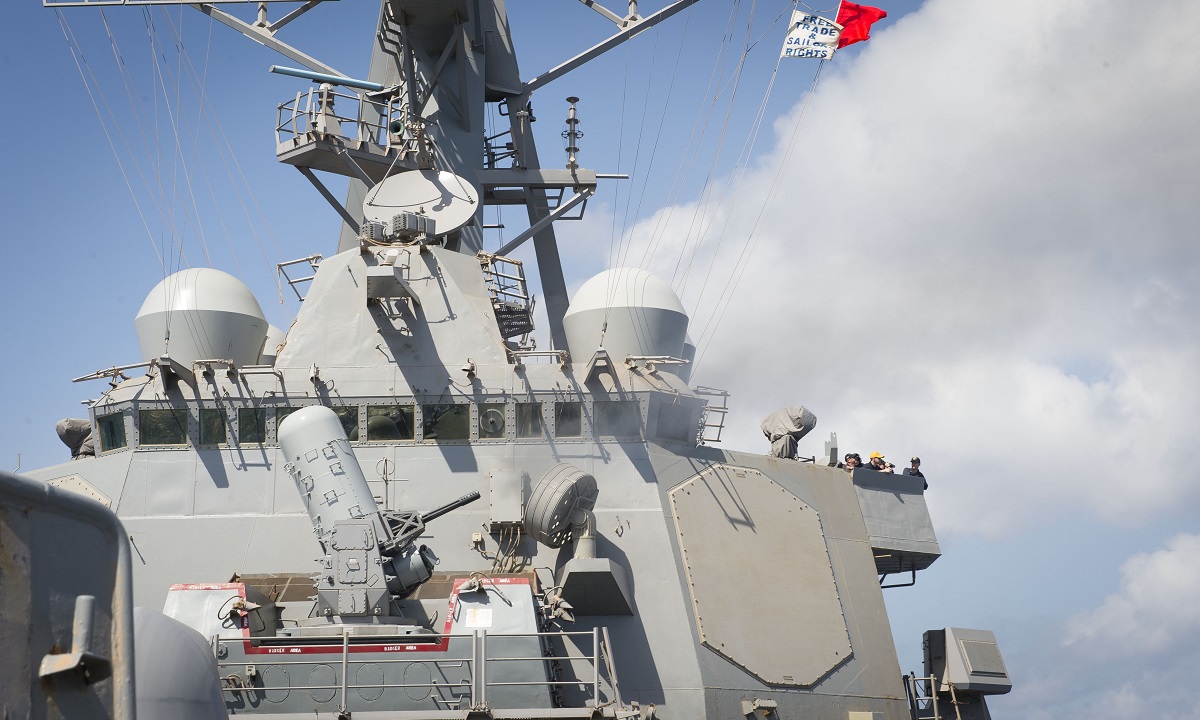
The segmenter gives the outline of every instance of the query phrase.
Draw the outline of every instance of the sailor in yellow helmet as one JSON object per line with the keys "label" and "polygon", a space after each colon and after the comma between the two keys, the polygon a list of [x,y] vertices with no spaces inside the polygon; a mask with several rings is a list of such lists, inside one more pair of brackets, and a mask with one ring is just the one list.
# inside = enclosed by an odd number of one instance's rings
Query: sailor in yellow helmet
{"label": "sailor in yellow helmet", "polygon": [[894,465],[886,461],[883,455],[877,451],[869,454],[869,463],[868,468],[882,472],[886,472],[890,473],[894,472]]}

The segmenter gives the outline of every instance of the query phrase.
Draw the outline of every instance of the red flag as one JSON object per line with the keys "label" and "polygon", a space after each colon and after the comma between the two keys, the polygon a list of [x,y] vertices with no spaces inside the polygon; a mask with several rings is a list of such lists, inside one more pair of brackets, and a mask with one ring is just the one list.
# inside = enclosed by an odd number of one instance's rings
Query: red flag
{"label": "red flag", "polygon": [[837,46],[839,49],[848,45],[869,39],[869,34],[872,24],[887,17],[887,11],[878,8],[842,1],[835,21],[844,27]]}

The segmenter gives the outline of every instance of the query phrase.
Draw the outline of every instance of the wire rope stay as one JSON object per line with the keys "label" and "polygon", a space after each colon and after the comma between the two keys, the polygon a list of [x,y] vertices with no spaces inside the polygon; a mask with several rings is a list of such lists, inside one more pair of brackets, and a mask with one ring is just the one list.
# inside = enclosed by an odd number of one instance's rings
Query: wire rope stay
{"label": "wire rope stay", "polygon": [[693,368],[694,374],[728,308],[732,294],[741,280],[758,239],[758,230],[767,211],[778,194],[779,182],[799,138],[799,133],[817,87],[825,64],[823,59],[819,64],[802,106],[786,151],[781,159],[771,186],[771,191],[761,207],[742,252],[736,264],[734,271],[722,292],[716,308],[697,345],[697,356]]}

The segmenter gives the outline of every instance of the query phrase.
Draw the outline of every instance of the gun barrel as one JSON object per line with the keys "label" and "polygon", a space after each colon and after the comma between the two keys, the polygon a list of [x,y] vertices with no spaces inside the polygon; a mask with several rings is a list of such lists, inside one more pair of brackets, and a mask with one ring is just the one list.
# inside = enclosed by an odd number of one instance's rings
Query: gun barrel
{"label": "gun barrel", "polygon": [[423,522],[427,523],[439,517],[479,499],[481,496],[479,492],[475,491],[437,508],[426,513],[421,513],[421,518]]}

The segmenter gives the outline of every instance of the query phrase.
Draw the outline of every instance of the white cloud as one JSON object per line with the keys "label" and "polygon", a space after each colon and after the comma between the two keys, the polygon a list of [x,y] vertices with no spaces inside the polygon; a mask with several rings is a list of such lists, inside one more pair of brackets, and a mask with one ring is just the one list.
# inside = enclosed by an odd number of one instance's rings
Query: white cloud
{"label": "white cloud", "polygon": [[1121,566],[1121,587],[1094,610],[1077,615],[1070,621],[1065,642],[1069,645],[1115,649],[1131,660],[1136,656],[1173,656],[1180,650],[1195,647],[1200,637],[1200,604],[1195,601],[1200,595],[1200,535],[1182,534],[1170,540],[1165,548],[1152,553],[1134,555]]}
{"label": "white cloud", "polygon": [[[1108,523],[1137,524],[1198,498],[1190,476],[1176,458],[1200,431],[1200,297],[1191,276],[1200,274],[1200,144],[1192,140],[1200,106],[1200,52],[1187,29],[1200,23],[1200,6],[1181,0],[1130,10],[1114,3],[960,2],[933,0],[873,38],[853,64],[832,64],[808,110],[797,144],[776,187],[776,168],[790,142],[799,106],[775,124],[772,149],[748,173],[735,201],[715,206],[680,205],[655,234],[665,210],[630,230],[632,261],[656,242],[649,268],[674,281],[690,310],[702,351],[696,380],[734,391],[732,446],[763,451],[756,420],[781,403],[805,403],[822,419],[817,435],[836,429],[845,449],[882,451],[901,460],[915,452],[925,459],[939,531],[1002,535],[1055,513],[1087,509]],[[726,285],[749,241],[754,251],[720,324],[714,326]],[[746,237],[771,191],[778,191],[754,239]],[[697,251],[694,227],[712,227]]]}
{"label": "white cloud", "polygon": [[1119,587],[1093,607],[1069,617],[1054,643],[1054,630],[1045,628],[1030,633],[1029,647],[1005,659],[1023,678],[1013,694],[992,704],[1031,720],[1050,720],[1063,717],[1084,717],[1098,720],[1182,719],[1200,717],[1200,697],[1195,684],[1195,669],[1200,662],[1200,613],[1195,600],[1200,590],[1200,535],[1185,533],[1168,540],[1160,550],[1132,555],[1121,565]]}

